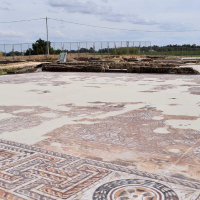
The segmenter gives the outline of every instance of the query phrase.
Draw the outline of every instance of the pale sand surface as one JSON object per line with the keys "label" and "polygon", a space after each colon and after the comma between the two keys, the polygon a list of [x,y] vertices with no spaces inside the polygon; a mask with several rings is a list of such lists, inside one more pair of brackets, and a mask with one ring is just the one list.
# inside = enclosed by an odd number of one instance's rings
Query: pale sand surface
{"label": "pale sand surface", "polygon": [[179,66],[182,67],[190,67],[196,70],[200,73],[200,65],[188,65],[186,66]]}
{"label": "pale sand surface", "polygon": [[159,128],[154,130],[155,133],[166,134],[171,133],[165,128]]}
{"label": "pale sand surface", "polygon": [[2,120],[14,117],[13,115],[5,113],[1,113],[0,116],[0,120]]}
{"label": "pale sand surface", "polygon": [[0,65],[0,69],[10,69],[13,68],[11,69],[16,68],[20,68],[32,66],[36,66],[41,64],[43,62],[23,62],[19,63],[15,63],[3,64]]}

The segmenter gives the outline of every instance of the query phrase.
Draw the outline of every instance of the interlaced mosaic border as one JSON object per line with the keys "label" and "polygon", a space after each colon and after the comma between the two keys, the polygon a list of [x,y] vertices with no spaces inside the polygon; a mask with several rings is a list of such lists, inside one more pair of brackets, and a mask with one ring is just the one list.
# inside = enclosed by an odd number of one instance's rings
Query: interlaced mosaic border
{"label": "interlaced mosaic border", "polygon": [[4,140],[0,140],[0,197],[4,199],[10,198],[11,199],[25,199],[29,198],[38,199],[46,199],[50,200],[57,199],[67,199],[75,195],[82,193],[91,187],[97,184],[114,172],[121,172],[138,176],[142,179],[150,179],[157,182],[161,181],[164,183],[172,183],[181,186],[183,186],[194,189],[200,189],[200,183],[187,181],[181,179],[168,177],[140,171],[135,169],[130,169],[126,167],[109,163],[87,159],[83,159],[73,156],[55,152],[27,145]]}

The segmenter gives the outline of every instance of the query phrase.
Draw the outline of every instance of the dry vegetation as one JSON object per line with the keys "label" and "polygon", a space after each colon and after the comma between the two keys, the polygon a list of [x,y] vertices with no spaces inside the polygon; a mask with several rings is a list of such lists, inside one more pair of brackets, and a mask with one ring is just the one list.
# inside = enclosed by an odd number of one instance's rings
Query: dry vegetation
{"label": "dry vegetation", "polygon": [[[22,56],[14,56],[14,59],[12,56],[6,57],[0,54],[0,61],[33,61],[53,61],[58,60],[59,56],[60,55],[40,55]],[[133,56],[129,55],[115,55],[117,56],[111,55],[106,55],[108,54],[100,55],[96,55],[88,53],[70,53],[67,55],[67,59],[75,59],[79,57],[89,57],[104,58],[108,57],[112,58],[133,57]],[[139,57],[143,58],[147,56],[135,56],[134,57],[138,58]]]}

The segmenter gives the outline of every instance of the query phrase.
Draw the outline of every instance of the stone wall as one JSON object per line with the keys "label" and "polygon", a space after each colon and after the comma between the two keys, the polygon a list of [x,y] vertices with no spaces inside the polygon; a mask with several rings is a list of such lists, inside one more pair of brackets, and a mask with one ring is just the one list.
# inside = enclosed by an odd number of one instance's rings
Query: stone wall
{"label": "stone wall", "polygon": [[130,67],[127,71],[129,73],[152,73],[169,74],[199,74],[199,72],[198,72],[192,68],[190,67],[173,67],[175,68],[169,67],[135,67],[134,66]]}
{"label": "stone wall", "polygon": [[101,65],[95,64],[97,65],[87,64],[83,65],[83,64],[70,65],[60,64],[51,64],[49,65],[43,65],[42,69],[43,71],[60,72],[105,72],[105,68]]}
{"label": "stone wall", "polygon": [[151,62],[141,62],[137,63],[123,62],[110,62],[112,63],[106,62],[108,63],[100,62],[68,62],[70,63],[60,64],[55,63],[47,65],[43,65],[43,71],[62,72],[118,72],[139,73],[151,73],[172,74],[199,74],[199,72],[193,68],[191,67],[180,67],[175,64],[165,63],[160,63],[156,64]]}

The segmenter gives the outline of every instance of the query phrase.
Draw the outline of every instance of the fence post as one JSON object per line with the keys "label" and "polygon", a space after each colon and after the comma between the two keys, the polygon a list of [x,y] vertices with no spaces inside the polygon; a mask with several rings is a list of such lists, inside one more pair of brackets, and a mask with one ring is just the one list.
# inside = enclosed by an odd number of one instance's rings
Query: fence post
{"label": "fence post", "polygon": [[88,58],[88,43],[86,41],[86,55]]}
{"label": "fence post", "polygon": [[101,43],[101,57],[103,57],[102,50],[102,40]]}
{"label": "fence post", "polygon": [[6,59],[6,52],[5,43],[4,45],[4,51],[5,61]]}
{"label": "fence post", "polygon": [[93,42],[93,44],[94,56],[95,58],[95,42]]}
{"label": "fence post", "polygon": [[127,43],[127,55],[129,55],[129,42],[127,41],[126,45]]}
{"label": "fence post", "polygon": [[63,51],[64,53],[64,43],[61,42],[62,53]]}
{"label": "fence post", "polygon": [[61,51],[63,51],[63,43],[61,41]]}
{"label": "fence post", "polygon": [[123,45],[121,40],[121,56],[123,54],[122,47]]}
{"label": "fence post", "polygon": [[54,59],[55,57],[55,41],[53,44],[54,52],[53,50],[54,54]]}
{"label": "fence post", "polygon": [[80,57],[80,42],[77,42],[78,52],[78,60]]}
{"label": "fence post", "polygon": [[107,42],[108,55],[109,55],[109,42]]}
{"label": "fence post", "polygon": [[141,55],[141,42],[139,42],[139,55]]}
{"label": "fence post", "polygon": [[22,48],[22,44],[20,45],[21,47],[21,57],[23,61],[23,55]]}
{"label": "fence post", "polygon": [[37,45],[37,56],[39,54],[38,49],[38,42]]}
{"label": "fence post", "polygon": [[150,41],[150,53],[152,56],[153,52],[152,46]]}
{"label": "fence post", "polygon": [[12,50],[13,62],[14,60],[14,45],[12,45]]}
{"label": "fence post", "polygon": [[30,44],[28,44],[29,54],[29,60],[30,58],[30,52],[31,54],[30,49]]}
{"label": "fence post", "polygon": [[182,58],[183,56],[183,46],[182,48]]}
{"label": "fence post", "polygon": [[115,50],[115,56],[117,54],[116,51],[116,42],[114,42]]}
{"label": "fence post", "polygon": [[70,43],[70,58],[71,56],[71,41]]}

